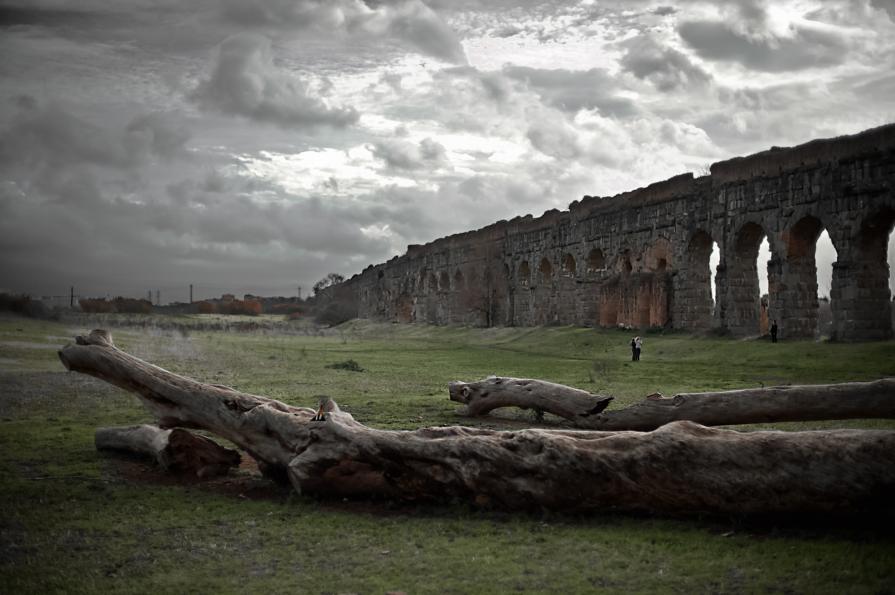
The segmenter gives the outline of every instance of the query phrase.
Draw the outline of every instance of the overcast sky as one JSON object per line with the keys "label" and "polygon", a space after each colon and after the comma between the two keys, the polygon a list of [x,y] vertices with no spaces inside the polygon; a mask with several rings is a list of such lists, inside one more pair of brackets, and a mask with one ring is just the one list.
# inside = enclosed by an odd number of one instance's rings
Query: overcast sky
{"label": "overcast sky", "polygon": [[407,246],[523,214],[561,208],[584,195],[611,195],[688,171],[702,173],[710,162],[767,148],[855,132],[895,120],[895,0],[662,2],[639,1],[411,0],[26,0],[0,3],[0,290],[61,295],[73,284],[80,295],[142,295],[160,288],[163,301],[188,299],[188,283],[195,283],[197,299],[225,292],[292,295],[331,271],[349,275],[403,252]]}

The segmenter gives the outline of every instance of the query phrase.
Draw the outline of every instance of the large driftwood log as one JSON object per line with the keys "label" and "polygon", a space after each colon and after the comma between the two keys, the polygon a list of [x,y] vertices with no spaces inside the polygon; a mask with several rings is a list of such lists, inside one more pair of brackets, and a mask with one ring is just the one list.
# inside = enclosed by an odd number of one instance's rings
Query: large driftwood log
{"label": "large driftwood log", "polygon": [[659,511],[780,512],[892,508],[895,501],[895,432],[846,430],[814,432],[739,432],[706,428],[690,422],[671,423],[654,432],[596,432],[572,430],[499,431],[454,427],[399,431],[376,430],[360,424],[330,401],[324,403],[322,421],[311,421],[315,411],[187,379],[141,361],[115,348],[108,333],[94,331],[58,353],[68,369],[89,374],[136,393],[164,426],[201,427],[229,439],[269,465],[285,467],[295,488],[302,492],[343,496],[413,499],[459,499],[479,505],[523,509],[541,508],[574,511],[594,511],[610,509]]}
{"label": "large driftwood log", "polygon": [[227,473],[229,469],[239,465],[241,457],[238,451],[224,447],[209,439],[180,428],[166,430],[150,425],[98,428],[95,433],[95,445],[98,450],[113,450],[150,457],[164,469],[172,472],[193,474],[201,478],[210,477]]}
{"label": "large driftwood log", "polygon": [[535,408],[565,418],[579,428],[610,431],[619,430],[652,430],[670,422],[686,420],[709,426],[798,421],[868,418],[895,418],[895,379],[825,385],[781,386],[777,387],[700,393],[682,393],[670,398],[655,394],[634,405],[618,410],[601,411],[612,397],[603,397],[565,386],[537,380],[492,377],[476,382],[452,382],[449,386],[450,399],[465,405],[459,412],[465,415],[482,415],[500,407]]}
{"label": "large driftwood log", "polygon": [[551,413],[572,421],[593,416],[604,410],[614,397],[596,395],[583,390],[541,380],[498,377],[492,377],[473,383],[454,382],[449,384],[450,399],[466,404],[461,413],[468,416],[480,416],[500,407],[518,407]]}

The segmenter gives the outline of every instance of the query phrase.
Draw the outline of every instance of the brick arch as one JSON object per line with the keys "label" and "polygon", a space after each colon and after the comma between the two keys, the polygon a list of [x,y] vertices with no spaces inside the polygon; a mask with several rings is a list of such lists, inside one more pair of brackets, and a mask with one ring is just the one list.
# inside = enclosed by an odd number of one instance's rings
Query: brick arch
{"label": "brick arch", "polygon": [[605,268],[605,261],[603,253],[601,249],[595,247],[590,250],[587,259],[587,273],[595,273]]}
{"label": "brick arch", "polygon": [[518,279],[520,287],[528,287],[531,282],[531,273],[530,266],[527,260],[521,263],[519,267],[518,274]]}
{"label": "brick arch", "polygon": [[563,275],[568,276],[574,276],[577,271],[577,264],[575,258],[572,254],[567,252],[563,256],[561,262],[561,270]]}
{"label": "brick arch", "polygon": [[857,246],[860,251],[870,256],[885,259],[890,235],[895,227],[895,207],[885,206],[870,213],[861,223]]}
{"label": "brick arch", "polygon": [[668,239],[664,237],[659,237],[643,251],[643,267],[645,271],[654,272],[664,272],[669,269],[673,268],[674,259],[673,246],[672,242]]}
{"label": "brick arch", "polygon": [[669,270],[673,267],[673,245],[670,240],[661,236],[643,251],[641,267],[645,274],[636,276],[637,287],[635,311],[637,326],[642,327],[664,327],[669,323],[671,315],[671,297],[673,292],[671,284],[671,278]]}
{"label": "brick arch", "polygon": [[538,271],[539,283],[547,283],[551,281],[553,276],[553,267],[550,261],[547,257],[543,257],[539,264]]}
{"label": "brick arch", "polygon": [[[790,226],[784,230],[782,235],[785,253],[782,265],[780,299],[773,301],[782,305],[779,320],[780,334],[781,338],[813,338],[818,332],[818,318],[819,304],[817,294],[818,290],[816,260],[816,250],[817,240],[826,227],[819,217],[812,214],[804,214]],[[834,242],[833,246],[838,256],[839,249]],[[833,234],[829,234],[832,242]]]}
{"label": "brick arch", "polygon": [[[801,259],[809,259],[813,260],[816,243],[820,235],[826,228],[821,219],[810,214],[802,217],[784,231],[784,239],[786,247],[786,259],[790,261]],[[834,242],[834,248],[838,249]]]}
{"label": "brick arch", "polygon": [[683,261],[675,282],[675,296],[674,319],[675,327],[704,330],[712,327],[715,305],[712,295],[710,261],[714,240],[712,235],[704,229],[698,228],[687,237],[683,257]]}
{"label": "brick arch", "polygon": [[[777,283],[770,283],[774,276],[768,268],[768,263],[757,263],[761,242],[769,235],[758,221],[749,220],[741,223],[729,245],[725,261],[727,267],[725,324],[734,336],[752,336],[766,333],[770,320],[779,317],[779,313],[767,308],[770,303],[777,303]],[[764,266],[768,272],[769,282],[769,300],[768,304],[762,304],[759,280],[759,266]]]}
{"label": "brick arch", "polygon": [[620,251],[615,260],[615,270],[617,273],[626,274],[633,272],[633,257],[631,249],[625,248]]}
{"label": "brick arch", "polygon": [[462,271],[458,268],[457,268],[454,275],[454,287],[453,287],[455,291],[460,291],[464,289],[464,277]]}

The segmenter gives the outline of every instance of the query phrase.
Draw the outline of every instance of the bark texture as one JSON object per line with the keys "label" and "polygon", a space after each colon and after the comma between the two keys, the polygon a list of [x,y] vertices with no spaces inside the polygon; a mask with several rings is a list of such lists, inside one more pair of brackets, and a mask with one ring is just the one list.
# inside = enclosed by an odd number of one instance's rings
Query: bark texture
{"label": "bark texture", "polygon": [[465,404],[462,413],[469,416],[483,415],[494,409],[511,406],[548,412],[572,421],[588,418],[603,411],[614,397],[595,395],[583,390],[540,380],[499,377],[492,377],[475,383],[453,382],[449,384],[449,393],[452,400]]}
{"label": "bark texture", "polygon": [[555,430],[498,431],[457,427],[420,429],[413,431],[382,431],[363,426],[329,400],[323,400],[318,421],[311,421],[316,411],[187,379],[142,361],[115,348],[108,333],[96,332],[59,351],[66,368],[96,376],[136,393],[165,426],[202,427],[236,443],[264,463],[286,469],[291,483],[301,492],[347,497],[429,500],[459,499],[482,506],[591,512],[612,509],[671,512],[698,511],[753,513],[845,510],[892,507],[895,498],[895,432],[846,430],[814,432],[740,432],[707,428],[690,422],[674,422],[652,432]]}
{"label": "bark texture", "polygon": [[477,382],[454,382],[449,385],[450,399],[465,405],[460,412],[466,415],[481,415],[499,407],[537,408],[567,419],[580,428],[598,430],[652,430],[670,422],[686,420],[709,426],[798,421],[868,418],[895,418],[895,379],[825,385],[802,385],[701,393],[682,393],[669,398],[654,394],[631,406],[613,411],[593,410],[593,406],[601,404],[605,407],[611,397],[601,397],[576,389],[542,381],[510,378],[491,377]]}
{"label": "bark texture", "polygon": [[150,457],[164,469],[172,472],[193,474],[201,478],[226,474],[230,468],[238,466],[242,457],[238,451],[224,447],[207,438],[179,428],[166,430],[150,425],[98,428],[95,434],[95,445],[98,450],[115,450]]}

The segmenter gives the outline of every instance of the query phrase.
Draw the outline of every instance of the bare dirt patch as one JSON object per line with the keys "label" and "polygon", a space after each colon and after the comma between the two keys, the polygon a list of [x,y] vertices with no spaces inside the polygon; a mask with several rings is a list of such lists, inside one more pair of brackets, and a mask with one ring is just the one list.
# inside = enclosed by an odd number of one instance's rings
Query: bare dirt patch
{"label": "bare dirt patch", "polygon": [[254,459],[244,454],[238,468],[227,475],[213,478],[199,478],[193,474],[183,473],[170,473],[147,461],[125,455],[110,453],[109,458],[112,473],[130,482],[137,484],[145,484],[194,487],[207,491],[223,495],[245,499],[256,500],[282,501],[292,492],[292,488],[278,484],[262,476]]}

